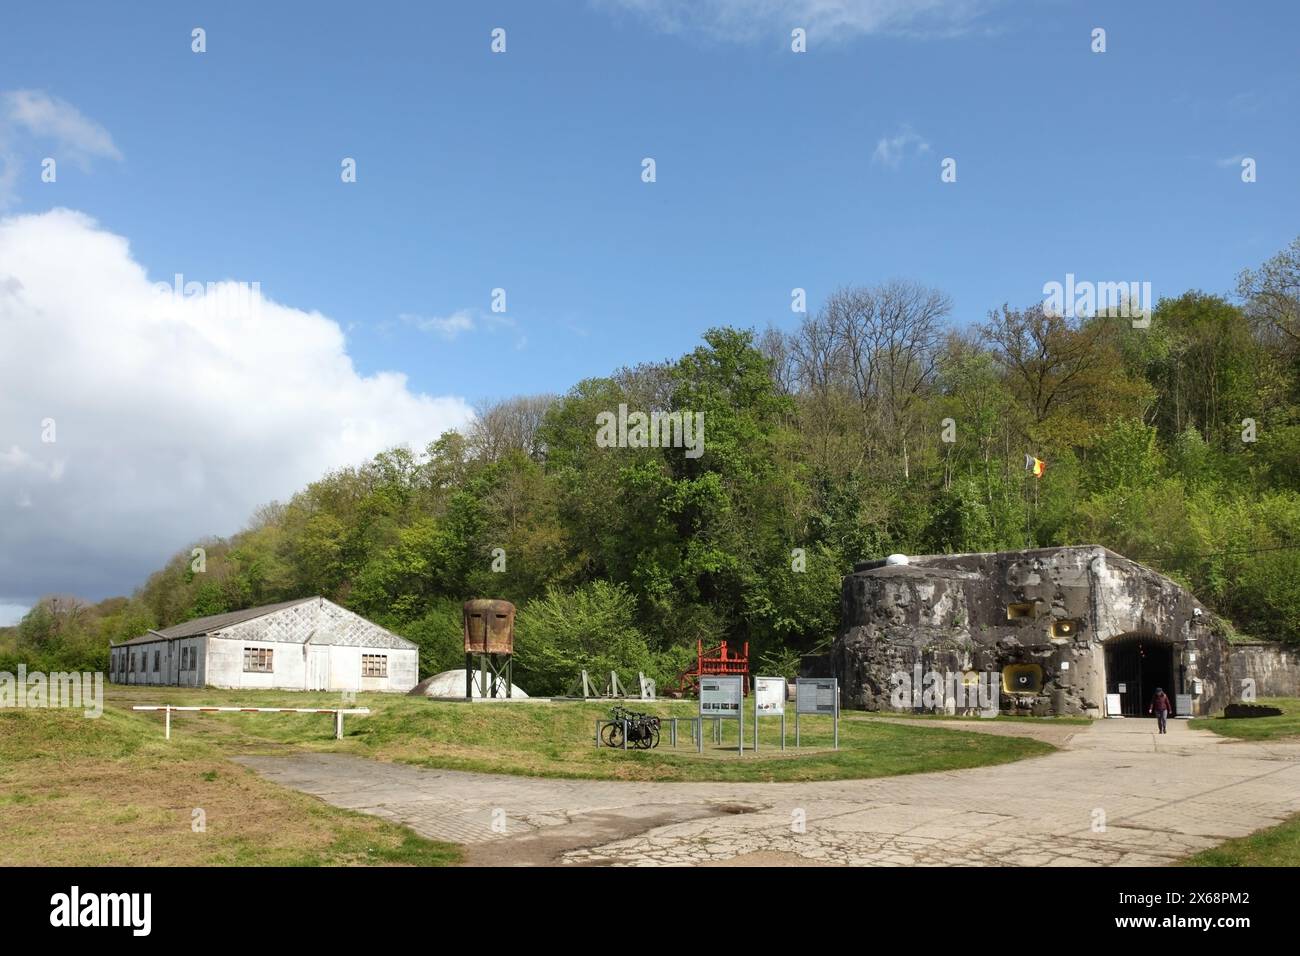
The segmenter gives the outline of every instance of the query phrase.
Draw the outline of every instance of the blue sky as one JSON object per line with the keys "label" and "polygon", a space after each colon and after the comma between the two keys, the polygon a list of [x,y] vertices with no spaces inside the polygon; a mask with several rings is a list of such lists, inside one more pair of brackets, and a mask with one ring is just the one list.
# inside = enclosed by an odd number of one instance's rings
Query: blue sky
{"label": "blue sky", "polygon": [[[814,305],[836,285],[904,276],[939,285],[953,295],[958,320],[975,320],[1006,299],[1027,303],[1064,272],[1152,281],[1157,294],[1201,286],[1215,292],[1294,237],[1300,216],[1295,4],[1129,3],[991,3],[956,36],[852,35],[813,39],[808,54],[790,53],[788,28],[808,18],[771,17],[757,37],[732,42],[697,29],[672,32],[615,4],[322,4],[310,15],[294,3],[162,4],[104,5],[24,4],[0,37],[5,86],[48,90],[108,129],[124,157],[61,183],[57,203],[84,211],[126,238],[151,275],[254,279],[274,299],[323,312],[348,329],[350,353],[363,371],[399,367],[423,391],[479,396],[566,388],[582,377],[688,350],[711,323],[790,323],[789,288],[805,286]],[[510,327],[447,339],[398,318],[486,314],[494,287],[506,288]],[[871,159],[879,141],[910,128],[930,149],[906,148],[896,168]],[[1242,154],[1257,158],[1260,179],[1248,185],[1222,161]],[[481,361],[485,345],[505,351],[499,380],[488,379]],[[190,52],[191,26],[208,30],[208,53]],[[956,158],[958,182],[940,183],[938,162]],[[358,183],[341,183],[339,162],[357,158]],[[490,53],[489,31],[507,29],[507,53]],[[658,182],[640,182],[642,157],[656,158]],[[1090,52],[1092,27],[1107,29],[1107,52]],[[41,208],[45,196],[29,189],[22,207]]]}
{"label": "blue sky", "polygon": [[[12,8],[0,33],[0,91],[39,91],[111,139],[112,148],[74,150],[76,137],[0,128],[2,216],[73,209],[124,240],[149,279],[254,280],[274,302],[337,322],[358,375],[401,371],[411,394],[476,399],[566,389],[583,377],[688,351],[711,324],[794,325],[789,290],[805,287],[813,310],[834,287],[904,277],[939,286],[953,297],[956,322],[978,321],[1004,301],[1028,305],[1068,272],[1096,281],[1149,280],[1157,297],[1193,288],[1228,293],[1240,268],[1257,265],[1300,233],[1295,4],[996,2],[992,0],[794,0],[786,5],[754,0],[606,0],[568,3],[41,3]],[[130,579],[199,533],[231,533],[250,502],[293,492],[274,483],[224,497],[222,509],[177,508],[177,523],[117,575],[33,578],[0,601],[27,602],[40,590],[129,591]],[[63,147],[57,184],[40,183],[39,158]],[[808,53],[790,52],[790,29],[809,28]],[[30,451],[31,435],[0,434],[0,447]],[[1258,182],[1241,182],[1240,157],[1257,160]],[[506,289],[506,315],[489,311],[492,288]],[[342,158],[356,158],[357,183],[340,182]],[[940,182],[940,161],[955,158],[958,182]],[[191,52],[190,30],[207,30],[207,53]],[[506,53],[490,52],[490,30],[506,29]],[[1090,51],[1092,28],[1106,29],[1106,53]],[[642,158],[655,158],[657,182],[641,182]],[[203,460],[202,439],[175,460]],[[28,420],[42,411],[11,396]]]}

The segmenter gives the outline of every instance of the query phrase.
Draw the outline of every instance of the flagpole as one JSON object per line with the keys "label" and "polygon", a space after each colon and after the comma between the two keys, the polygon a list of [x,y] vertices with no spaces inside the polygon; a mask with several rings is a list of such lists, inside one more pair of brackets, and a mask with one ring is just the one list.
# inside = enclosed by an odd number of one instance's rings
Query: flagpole
{"label": "flagpole", "polygon": [[[1034,518],[1036,519],[1037,508],[1039,501],[1039,484],[1041,479],[1041,475],[1034,475]],[[1033,543],[1031,539],[1031,547]]]}
{"label": "flagpole", "polygon": [[1031,518],[1036,515],[1038,499],[1038,492],[1037,483],[1040,476],[1039,461],[1035,456],[1025,453],[1025,463],[1027,476],[1033,478],[1034,486],[1034,494],[1031,502],[1029,494],[1025,494],[1026,516],[1026,532],[1025,547],[1030,548],[1033,544],[1031,528]]}

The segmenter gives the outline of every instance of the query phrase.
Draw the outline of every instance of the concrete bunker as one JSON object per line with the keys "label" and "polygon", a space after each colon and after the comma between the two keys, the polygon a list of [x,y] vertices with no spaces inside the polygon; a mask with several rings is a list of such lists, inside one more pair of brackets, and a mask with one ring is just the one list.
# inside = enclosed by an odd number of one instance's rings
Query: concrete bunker
{"label": "concrete bunker", "polygon": [[1099,546],[1075,546],[1006,552],[910,557],[904,562],[863,562],[843,580],[842,624],[831,654],[831,666],[841,681],[845,706],[873,710],[890,708],[900,675],[982,672],[1001,689],[999,708],[1009,714],[1104,716],[1107,695],[1119,693],[1122,714],[1142,717],[1157,685],[1192,714],[1209,714],[1230,701],[1227,631],[1223,623],[1175,581]]}

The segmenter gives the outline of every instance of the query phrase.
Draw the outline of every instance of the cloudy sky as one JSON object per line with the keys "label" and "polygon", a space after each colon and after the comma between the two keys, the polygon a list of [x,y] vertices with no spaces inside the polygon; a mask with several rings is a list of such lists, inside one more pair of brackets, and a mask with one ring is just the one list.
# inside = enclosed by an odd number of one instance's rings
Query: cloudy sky
{"label": "cloudy sky", "polygon": [[[1156,294],[1230,291],[1237,270],[1260,262],[1300,232],[1295,4],[1134,3],[985,0],[592,0],[569,3],[306,5],[246,3],[24,4],[7,14],[0,36],[0,624],[54,591],[94,599],[127,592],[195,538],[236,532],[255,507],[397,442],[419,446],[465,421],[475,400],[521,392],[562,391],[583,377],[689,350],[710,324],[791,325],[790,289],[805,287],[812,309],[836,286],[902,277],[939,285],[955,299],[958,322],[976,321],[1005,300],[1028,305],[1050,280],[1151,281]],[[807,53],[791,51],[791,30],[807,30]],[[957,182],[940,182],[943,160],[956,160]],[[1257,182],[1240,181],[1244,158],[1256,160]],[[206,30],[206,53],[192,51],[193,28]],[[505,30],[505,53],[491,52],[493,29]],[[1105,28],[1106,52],[1092,52],[1096,27]],[[656,182],[642,182],[644,159],[655,160]],[[356,182],[341,179],[344,160],[356,161]],[[493,311],[493,289],[504,290],[505,312]]]}

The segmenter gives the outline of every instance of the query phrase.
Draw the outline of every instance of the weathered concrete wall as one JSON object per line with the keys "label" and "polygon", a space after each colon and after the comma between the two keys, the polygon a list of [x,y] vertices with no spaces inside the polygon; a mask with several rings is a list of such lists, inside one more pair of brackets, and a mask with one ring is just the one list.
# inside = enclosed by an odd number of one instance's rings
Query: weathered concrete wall
{"label": "weathered concrete wall", "polygon": [[[1105,695],[1105,641],[1124,635],[1141,635],[1170,646],[1175,672],[1184,676],[1188,689],[1199,679],[1201,691],[1194,702],[1195,713],[1208,713],[1227,703],[1228,679],[1223,625],[1188,592],[1160,574],[1096,545],[995,553],[913,557],[907,565],[862,564],[845,579],[842,592],[842,623],[832,656],[842,683],[845,706],[873,709],[889,708],[894,674],[931,671],[1000,673],[1008,665],[1031,664],[1042,667],[1042,688],[1031,694],[1003,693],[1003,707],[1017,712],[1102,715]],[[1022,616],[1008,618],[1012,604]]]}
{"label": "weathered concrete wall", "polygon": [[[238,689],[304,689],[306,685],[302,645],[267,641],[257,642],[246,640],[225,639],[218,636],[210,642],[207,663],[208,685],[219,688]],[[272,672],[244,672],[244,653],[246,647],[271,650]]]}
{"label": "weathered concrete wall", "polygon": [[[110,682],[155,685],[202,686],[203,649],[206,641],[204,637],[167,640],[161,638],[156,641],[112,648],[110,652]],[[155,650],[159,656],[159,671],[153,669]],[[188,668],[181,668],[182,657],[191,664]],[[182,656],[182,648],[190,648],[189,652]]]}
{"label": "weathered concrete wall", "polygon": [[1300,647],[1264,642],[1245,644],[1231,644],[1228,649],[1230,667],[1232,700],[1241,700],[1244,681],[1250,680],[1254,682],[1253,690],[1257,697],[1300,697]]}
{"label": "weathered concrete wall", "polygon": [[[418,683],[418,650],[415,645],[335,603],[322,600],[303,603],[223,629],[213,636],[214,651],[209,653],[210,684],[226,687],[272,687],[286,689],[308,689],[323,675],[309,673],[311,653],[328,648],[325,685],[326,689],[407,692]],[[273,655],[274,674],[255,674],[242,672],[242,647],[246,645],[286,645]],[[387,678],[362,678],[362,654],[380,654],[387,657]],[[218,670],[216,645],[224,643],[240,646],[236,669],[222,655],[223,665]]]}
{"label": "weathered concrete wall", "polygon": [[[255,641],[218,636],[210,640],[207,683],[212,687],[299,690],[308,689],[308,664],[311,645],[300,643]],[[329,644],[326,689],[333,691],[408,691],[417,684],[418,650],[401,648],[368,648]],[[272,672],[245,672],[243,668],[245,647],[272,649]],[[380,654],[387,657],[388,676],[384,678],[362,678],[362,653]]]}
{"label": "weathered concrete wall", "polygon": [[[299,602],[273,612],[197,636],[164,638],[112,648],[112,681],[141,684],[299,690],[304,689],[407,692],[418,683],[418,648],[412,643],[325,599]],[[260,647],[272,650],[272,672],[244,672],[244,647]],[[362,677],[362,654],[379,654],[387,658],[387,677]],[[159,655],[159,669],[154,671],[155,652]],[[192,653],[182,655],[182,648],[192,648]],[[181,668],[182,656],[188,666]]]}

